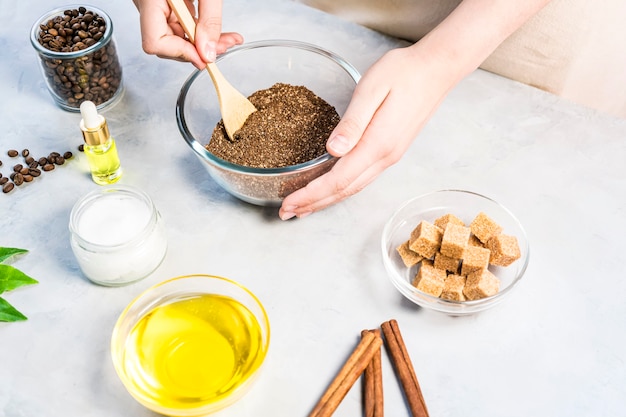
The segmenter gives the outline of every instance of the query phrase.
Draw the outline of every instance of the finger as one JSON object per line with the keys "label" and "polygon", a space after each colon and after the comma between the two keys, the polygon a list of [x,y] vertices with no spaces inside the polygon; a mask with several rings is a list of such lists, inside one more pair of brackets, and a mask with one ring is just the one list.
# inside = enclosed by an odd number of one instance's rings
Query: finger
{"label": "finger", "polygon": [[228,32],[226,33],[222,33],[218,42],[216,52],[218,55],[224,53],[230,48],[236,45],[242,44],[244,40],[242,36],[238,33],[234,32]]}
{"label": "finger", "polygon": [[207,62],[214,62],[216,58],[218,45],[220,38],[222,23],[222,0],[199,0],[198,5],[198,17],[195,38],[197,51],[203,60]]}
{"label": "finger", "polygon": [[[358,169],[351,172],[351,167],[338,165],[338,164],[351,156],[349,155],[339,160],[333,169],[326,174],[314,180],[305,187],[298,190],[285,198],[279,212],[281,219],[286,220],[295,216],[302,217],[337,203],[360,191],[375,179],[386,167],[384,161],[377,161],[363,170]],[[336,192],[327,192],[336,188]]]}
{"label": "finger", "polygon": [[198,54],[194,46],[184,38],[184,33],[182,29],[171,12],[169,8],[159,7],[159,4],[155,3],[149,7],[145,5],[142,8],[140,16],[142,40],[142,48],[147,54],[154,55],[164,58],[190,62],[195,66],[199,68],[204,68],[205,64]]}
{"label": "finger", "polygon": [[345,155],[353,149],[363,135],[374,115],[383,101],[384,101],[389,91],[387,86],[379,83],[369,83],[367,77],[363,77],[361,82],[356,87],[350,102],[345,112],[340,121],[331,134],[326,146],[328,151],[331,155],[339,157]]}

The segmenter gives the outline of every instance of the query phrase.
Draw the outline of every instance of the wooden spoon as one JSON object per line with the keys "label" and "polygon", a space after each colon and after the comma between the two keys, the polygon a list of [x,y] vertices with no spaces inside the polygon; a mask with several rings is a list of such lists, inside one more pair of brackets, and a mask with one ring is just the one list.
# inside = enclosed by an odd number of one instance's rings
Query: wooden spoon
{"label": "wooden spoon", "polygon": [[[228,137],[233,141],[235,132],[241,128],[249,116],[251,114],[257,110],[253,104],[227,81],[219,70],[215,63],[208,63],[206,68],[210,75],[217,92],[222,118]],[[196,22],[183,0],[167,0],[170,6],[174,12],[188,37],[191,42],[195,43]]]}

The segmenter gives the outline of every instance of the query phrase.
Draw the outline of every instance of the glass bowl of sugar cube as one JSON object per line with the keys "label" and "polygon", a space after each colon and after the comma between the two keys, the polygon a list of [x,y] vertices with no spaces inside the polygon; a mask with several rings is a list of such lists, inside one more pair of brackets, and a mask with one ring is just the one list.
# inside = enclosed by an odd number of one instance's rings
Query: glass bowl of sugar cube
{"label": "glass bowl of sugar cube", "polygon": [[495,306],[505,299],[521,281],[529,263],[529,245],[525,231],[519,221],[506,207],[487,197],[470,191],[456,190],[440,190],[412,198],[400,206],[385,224],[381,240],[383,261],[391,281],[401,294],[422,308],[457,316],[474,314]]}

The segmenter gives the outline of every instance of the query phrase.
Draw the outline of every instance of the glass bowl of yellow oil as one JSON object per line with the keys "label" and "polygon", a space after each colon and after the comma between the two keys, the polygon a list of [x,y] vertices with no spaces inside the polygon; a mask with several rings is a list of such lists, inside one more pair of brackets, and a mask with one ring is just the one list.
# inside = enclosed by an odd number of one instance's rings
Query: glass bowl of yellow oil
{"label": "glass bowl of yellow oil", "polygon": [[111,345],[112,358],[116,371],[127,390],[136,400],[152,411],[169,416],[203,416],[221,410],[241,398],[248,390],[264,361],[269,347],[270,331],[269,322],[265,309],[256,296],[243,286],[229,279],[208,275],[188,275],[167,280],[148,289],[131,302],[121,314],[114,328]]}

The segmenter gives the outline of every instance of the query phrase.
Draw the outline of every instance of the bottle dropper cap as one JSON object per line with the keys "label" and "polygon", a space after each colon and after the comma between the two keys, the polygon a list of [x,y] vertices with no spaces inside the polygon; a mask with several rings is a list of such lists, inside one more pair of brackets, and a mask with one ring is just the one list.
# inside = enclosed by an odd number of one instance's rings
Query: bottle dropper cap
{"label": "bottle dropper cap", "polygon": [[80,110],[82,118],[80,125],[83,135],[84,140],[87,145],[94,146],[101,145],[107,142],[110,137],[108,126],[104,117],[98,113],[97,109],[94,103],[90,101],[84,101],[80,106]]}

